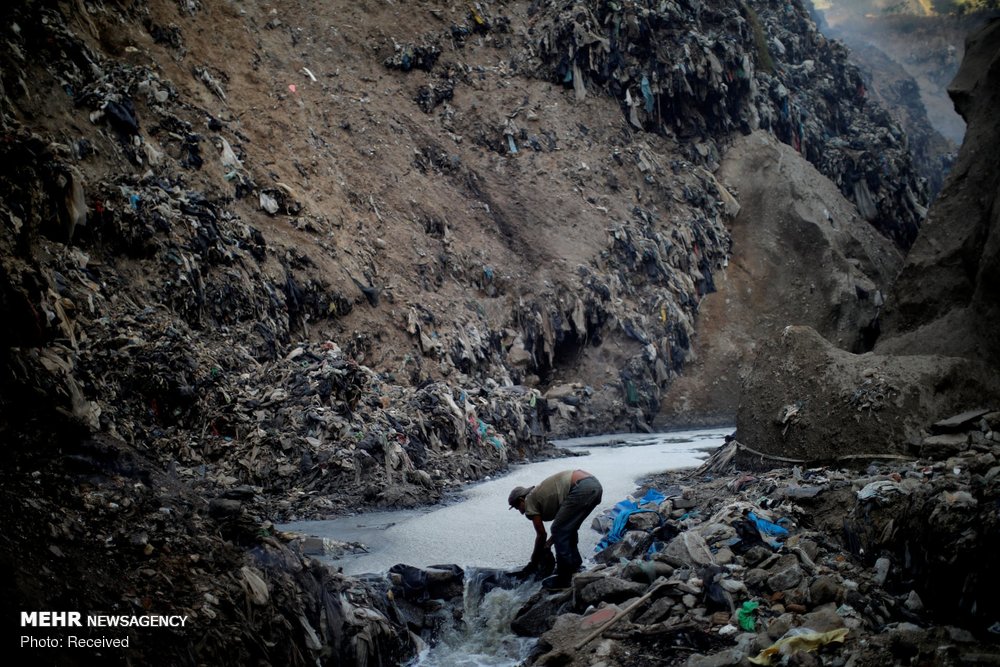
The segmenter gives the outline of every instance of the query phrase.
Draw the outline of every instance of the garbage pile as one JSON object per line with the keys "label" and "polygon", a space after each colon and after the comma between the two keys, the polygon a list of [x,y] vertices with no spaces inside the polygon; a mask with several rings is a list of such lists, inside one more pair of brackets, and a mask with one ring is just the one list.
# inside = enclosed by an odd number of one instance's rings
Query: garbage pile
{"label": "garbage pile", "polygon": [[724,222],[740,209],[733,196],[707,171],[681,159],[667,162],[647,146],[626,153],[652,186],[674,202],[664,213],[634,206],[628,219],[616,221],[608,230],[608,245],[597,265],[578,268],[580,286],[556,285],[547,299],[525,300],[514,315],[520,328],[506,356],[519,379],[532,375],[548,377],[569,359],[581,355],[587,346],[597,346],[613,336],[623,338],[631,352],[622,358],[613,378],[600,385],[580,388],[569,401],[556,385],[545,396],[562,393],[562,402],[553,404],[551,427],[554,434],[577,435],[591,432],[599,423],[634,432],[646,430],[659,409],[660,398],[691,355],[697,306],[701,297],[715,291],[714,274],[726,266],[731,241]]}
{"label": "garbage pile", "polygon": [[[12,163],[36,163],[39,170],[8,179],[14,201],[28,201],[38,192],[58,191],[62,196],[34,214],[11,211],[12,220],[22,220],[10,242],[25,245],[38,234],[51,249],[50,265],[64,280],[52,288],[62,301],[46,308],[44,334],[66,337],[77,356],[72,368],[89,374],[82,387],[107,389],[114,402],[126,395],[142,399],[130,409],[132,420],[114,426],[127,441],[157,433],[158,428],[139,426],[139,415],[151,415],[171,427],[181,415],[196,429],[206,428],[198,399],[213,384],[184,369],[183,331],[164,314],[147,312],[152,296],[196,331],[220,328],[227,359],[204,360],[208,369],[223,369],[270,362],[285,354],[295,339],[308,336],[312,323],[341,321],[359,304],[378,305],[381,292],[362,257],[351,287],[315,270],[315,261],[302,251],[271,246],[262,231],[235,213],[233,204],[251,205],[267,216],[284,216],[307,228],[311,225],[293,188],[269,178],[246,157],[247,139],[234,121],[216,118],[182,100],[178,88],[154,69],[103,58],[68,28],[62,15],[48,10],[38,43],[56,40],[80,56],[65,63],[67,92],[104,139],[101,150],[130,168],[127,175],[101,173],[94,161],[104,157],[87,138],[55,143],[9,120],[6,153]],[[517,302],[504,323],[478,315],[449,323],[414,304],[406,326],[423,357],[406,369],[412,384],[445,376],[458,387],[492,380],[501,386],[546,384],[560,366],[571,365],[579,351],[615,336],[628,342],[606,378],[578,397],[581,404],[560,407],[552,426],[556,435],[573,435],[600,427],[644,431],[657,411],[661,395],[690,357],[697,305],[725,267],[730,247],[724,219],[738,211],[738,201],[710,173],[724,147],[724,133],[742,126],[713,123],[733,118],[728,101],[711,114],[697,96],[667,96],[665,61],[634,61],[657,70],[649,83],[622,78],[623,93],[675,105],[672,112],[658,112],[662,121],[706,122],[696,133],[672,130],[689,159],[667,155],[641,139],[620,144],[610,157],[635,172],[652,194],[623,216],[608,211],[607,252],[578,271],[579,283],[553,285]],[[711,10],[689,25],[702,31],[678,34],[689,56],[671,74],[674,87],[705,85],[732,91],[740,109],[751,110],[753,58],[741,46],[753,33],[742,14]],[[80,347],[78,329],[107,322],[107,302],[121,287],[135,287],[124,306],[134,312],[112,318],[116,326],[154,322],[174,340],[158,342],[156,354],[172,369],[160,379],[148,360],[123,365],[159,387],[137,386],[133,379],[99,381],[100,363],[119,355],[102,353],[94,330]],[[495,297],[516,288],[503,270],[445,252],[441,270]],[[384,66],[410,75],[461,70],[455,63],[441,63],[439,45],[398,43]],[[505,21],[478,5],[458,32],[508,35]],[[627,7],[612,15],[622,23],[620,43],[648,44],[649,34],[635,30]],[[424,161],[467,181],[472,174],[457,158],[436,153]],[[26,77],[25,34],[16,34],[8,67]],[[499,151],[532,144],[524,127],[505,135],[498,128]],[[227,95],[224,79],[201,67],[197,80],[221,100]],[[579,51],[595,61],[590,69],[577,62],[582,77],[593,76],[602,52],[593,42]],[[107,260],[113,255],[137,260],[116,283],[110,281],[123,267]],[[146,341],[150,335],[104,328],[101,335]],[[690,12],[668,3],[657,21],[681,18]],[[549,49],[569,39],[552,23]],[[769,32],[780,29],[764,9],[760,18]],[[534,21],[552,21],[553,6],[545,6]],[[804,73],[800,97],[813,99]],[[746,77],[728,80],[738,64]],[[207,427],[207,435],[224,429],[221,422]],[[34,304],[36,295],[13,299]],[[640,51],[629,46],[630,58],[640,58]],[[83,302],[91,315],[79,319]],[[48,291],[48,279],[34,281]],[[345,342],[349,356],[360,356]]]}
{"label": "garbage pile", "polygon": [[680,137],[688,146],[690,160],[714,168],[727,134],[765,128],[793,147],[839,186],[869,222],[905,249],[911,245],[926,211],[927,187],[913,169],[904,132],[881,107],[869,101],[860,72],[848,62],[845,47],[822,36],[803,4],[757,0],[748,3],[730,2],[708,6],[671,2],[547,3],[537,8],[532,35],[538,74],[574,89],[578,100],[586,97],[589,87],[596,87],[616,98],[635,128]]}
{"label": "garbage pile", "polygon": [[[210,494],[246,487],[260,515],[314,517],[341,510],[349,492],[374,505],[412,505],[436,500],[442,491],[505,467],[511,447],[520,458],[545,448],[541,423],[545,403],[537,390],[516,386],[504,375],[497,334],[474,322],[458,322],[453,333],[435,340],[414,328],[413,335],[429,341],[425,353],[460,370],[451,385],[376,373],[364,363],[375,337],[358,334],[342,342],[292,343],[309,335],[311,325],[343,319],[360,303],[378,305],[379,291],[346,272],[361,294],[341,292],[306,253],[294,247],[272,247],[263,233],[239,215],[237,204],[258,206],[263,214],[294,218],[302,211],[293,189],[284,184],[258,185],[256,166],[247,160],[238,123],[222,121],[181,99],[177,87],[154,68],[104,57],[69,27],[66,16],[54,10],[22,8],[4,38],[11,46],[2,63],[12,77],[29,78],[31,44],[61,44],[46,63],[59,68],[66,95],[91,123],[90,132],[53,139],[20,123],[5,97],[2,185],[3,304],[10,315],[3,324],[5,405],[13,415],[49,402],[71,421],[67,428],[108,435],[141,450]],[[203,68],[197,79],[222,99],[226,96],[225,83]],[[453,459],[445,454],[456,448],[481,454]]]}
{"label": "garbage pile", "polygon": [[[129,641],[128,655],[147,664],[188,664],[195,649],[199,662],[221,665],[242,665],[259,662],[314,666],[318,660],[343,665],[399,664],[416,653],[416,643],[379,587],[338,573],[308,556],[302,544],[247,511],[254,489],[234,486],[213,497],[180,479],[173,470],[162,471],[141,452],[127,452],[117,442],[98,436],[76,444],[58,443],[61,454],[53,458],[42,452],[18,455],[15,468],[10,450],[5,450],[0,495],[12,510],[0,518],[0,526],[17,547],[0,555],[6,571],[3,610],[13,616],[19,608],[52,608],[111,613],[122,616],[175,615],[186,619],[181,627],[101,627],[98,632],[109,639]],[[81,648],[46,649],[53,664],[72,664]],[[73,584],[40,585],[39,574],[51,582],[62,582],[68,572]],[[94,629],[65,628],[86,637]],[[23,448],[23,438],[7,443],[12,448]],[[37,489],[55,489],[46,495]],[[53,637],[64,629],[52,628]],[[49,420],[60,419],[55,410]]]}
{"label": "garbage pile", "polygon": [[[334,342],[298,344],[279,360],[261,363],[235,345],[229,357],[210,356],[205,346],[191,351],[188,340],[175,333],[149,345],[134,344],[127,359],[110,370],[105,364],[84,364],[81,376],[112,395],[143,393],[149,415],[136,415],[134,401],[101,401],[98,410],[105,426],[138,441],[156,441],[156,455],[171,464],[179,476],[218,490],[249,486],[255,490],[253,501],[264,516],[294,519],[325,517],[345,509],[358,497],[378,506],[413,506],[437,500],[442,492],[506,467],[511,446],[521,458],[544,446],[539,421],[544,404],[537,391],[521,387],[459,390],[445,383],[432,383],[416,390],[400,387],[352,359]],[[454,451],[476,452],[467,459],[449,456]]]}
{"label": "garbage pile", "polygon": [[997,544],[990,532],[998,519],[997,457],[1000,453],[1000,413],[977,410],[931,425],[929,439],[947,436],[957,443],[948,450],[924,446],[918,456],[859,461],[860,468],[746,466],[755,455],[732,438],[697,470],[664,474],[651,480],[643,495],[624,499],[593,520],[595,529],[606,534],[595,557],[597,567],[576,575],[568,592],[538,592],[511,624],[515,633],[541,638],[532,664],[589,664],[597,658],[613,664],[637,652],[658,651],[659,658],[689,665],[782,664],[787,660],[817,660],[806,664],[868,664],[871,660],[969,664],[999,655],[996,594],[1000,581],[989,565]]}
{"label": "garbage pile", "polygon": [[[22,125],[5,108],[5,162],[31,167],[3,174],[7,197],[4,248],[14,258],[37,241],[44,266],[10,262],[12,336],[59,342],[44,354],[49,368],[58,368],[74,415],[131,443],[159,441],[185,427],[212,437],[235,437],[232,421],[247,427],[254,420],[209,414],[234,399],[226,384],[238,371],[277,361],[316,322],[340,321],[363,301],[315,270],[314,259],[293,248],[272,248],[261,231],[235,213],[234,203],[254,205],[266,216],[303,214],[294,189],[280,182],[265,184],[264,173],[246,158],[246,140],[235,121],[218,119],[182,99],[178,88],[153,67],[106,58],[73,32],[58,11],[40,8],[41,22],[25,14],[4,38],[12,45],[3,62],[14,79],[30,78],[29,44],[61,44],[51,59],[74,106],[85,111],[100,144],[81,136],[56,141]],[[519,301],[502,325],[479,317],[444,324],[412,316],[406,325],[424,357],[439,364],[439,377],[453,372],[456,387],[492,380],[499,386],[531,385],[529,375],[544,381],[577,352],[612,336],[624,337],[629,346],[607,381],[581,393],[581,406],[563,402],[553,426],[558,434],[582,433],[594,427],[644,429],[657,409],[661,393],[689,359],[698,299],[712,290],[730,249],[724,219],[739,209],[736,200],[710,172],[739,113],[764,109],[752,95],[764,75],[748,47],[757,34],[749,12],[735,7],[696,12],[669,3],[649,11],[614,4],[564,17],[553,4],[540,7],[534,19],[546,55],[571,53],[563,64],[577,86],[591,79],[643,103],[629,107],[650,130],[654,109],[661,125],[693,123],[698,127],[673,130],[690,159],[664,156],[642,141],[623,143],[611,156],[618,164],[633,166],[661,204],[638,203],[625,219],[608,211],[608,251],[579,270],[579,284],[559,284]],[[438,70],[438,46],[399,44],[387,68]],[[761,6],[759,22],[777,50],[810,52],[781,28],[769,5]],[[506,33],[508,22],[477,5],[460,31]],[[241,481],[252,484],[284,464],[292,449],[287,444],[269,447],[279,464],[249,463]],[[474,283],[491,295],[511,288],[492,267],[479,265]],[[158,446],[183,465],[201,463],[200,442]],[[226,82],[207,68],[198,68],[196,78],[214,97],[227,98]],[[348,273],[368,305],[378,305],[379,288]],[[794,89],[786,79],[777,84],[813,100],[807,86],[815,78],[802,73]],[[664,29],[684,52],[647,56],[674,41],[653,37]],[[187,349],[192,331],[207,332],[205,349]],[[823,47],[803,17],[800,27]],[[518,418],[507,433],[527,432]],[[851,73],[845,69],[829,75],[837,82]],[[344,341],[349,358],[362,356]],[[524,144],[521,130],[507,136]],[[103,171],[107,163],[128,169]],[[428,378],[417,371],[414,385]]]}
{"label": "garbage pile", "polygon": [[[564,280],[539,286],[523,284],[502,268],[443,252],[441,257],[450,276],[459,277],[471,288],[492,297],[516,294],[518,298],[501,330],[477,312],[449,322],[420,304],[408,308],[406,329],[421,350],[424,363],[433,362],[447,377],[514,386],[558,385],[560,370],[573,366],[588,347],[599,346],[611,338],[626,340],[625,355],[609,364],[609,381],[579,392],[570,406],[566,401],[549,405],[549,428],[554,435],[571,436],[603,429],[647,430],[659,407],[660,396],[682,369],[691,352],[695,316],[700,298],[715,290],[715,275],[726,267],[731,242],[725,224],[740,208],[734,196],[708,171],[686,160],[668,158],[643,141],[615,152],[617,160],[633,169],[660,204],[655,208],[634,204],[623,218],[607,212],[606,250],[589,265],[578,265],[575,282]],[[452,165],[446,155],[436,149],[421,152],[421,163]],[[429,220],[429,227],[447,240],[447,230]]]}
{"label": "garbage pile", "polygon": [[[928,193],[931,199],[936,199],[942,188],[945,177],[950,171],[954,163],[964,127],[960,129],[956,137],[954,132],[948,132],[950,139],[944,136],[948,124],[942,121],[943,109],[936,109],[932,115],[925,106],[920,85],[899,64],[884,53],[879,46],[859,35],[838,30],[834,32],[820,24],[824,33],[843,40],[849,47],[855,62],[861,62],[871,94],[877,96],[888,107],[904,129],[913,157],[914,166],[927,182]],[[950,83],[959,59],[955,59],[952,71],[947,78]],[[934,117],[937,127],[930,121],[929,116]],[[946,90],[946,83],[939,90]]]}

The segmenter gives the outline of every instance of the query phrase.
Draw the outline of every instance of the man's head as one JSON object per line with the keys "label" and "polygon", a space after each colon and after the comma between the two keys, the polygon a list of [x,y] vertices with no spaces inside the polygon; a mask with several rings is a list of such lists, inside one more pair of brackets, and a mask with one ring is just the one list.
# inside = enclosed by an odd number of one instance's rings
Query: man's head
{"label": "man's head", "polygon": [[520,509],[520,502],[532,491],[534,487],[528,487],[518,486],[511,491],[508,498],[510,509]]}

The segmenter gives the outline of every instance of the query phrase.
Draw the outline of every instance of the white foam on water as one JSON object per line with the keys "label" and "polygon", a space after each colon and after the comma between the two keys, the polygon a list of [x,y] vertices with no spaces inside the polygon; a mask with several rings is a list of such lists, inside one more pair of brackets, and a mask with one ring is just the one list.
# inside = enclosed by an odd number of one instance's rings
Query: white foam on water
{"label": "white foam on water", "polygon": [[[362,542],[368,546],[369,553],[321,559],[349,574],[384,573],[397,562],[421,568],[443,563],[453,563],[466,568],[488,568],[511,569],[522,567],[527,563],[533,546],[534,532],[529,521],[517,512],[507,510],[507,495],[514,486],[536,484],[550,474],[569,468],[583,468],[595,475],[604,487],[603,499],[594,516],[636,491],[636,480],[666,470],[697,466],[707,457],[707,449],[721,445],[729,430],[720,428],[655,434],[621,434],[555,441],[556,445],[584,455],[513,466],[505,476],[472,485],[464,491],[460,502],[419,510],[365,514],[326,521],[303,521],[281,525],[280,529],[337,540]],[[580,532],[580,552],[586,559],[603,535],[589,529],[589,519]]]}

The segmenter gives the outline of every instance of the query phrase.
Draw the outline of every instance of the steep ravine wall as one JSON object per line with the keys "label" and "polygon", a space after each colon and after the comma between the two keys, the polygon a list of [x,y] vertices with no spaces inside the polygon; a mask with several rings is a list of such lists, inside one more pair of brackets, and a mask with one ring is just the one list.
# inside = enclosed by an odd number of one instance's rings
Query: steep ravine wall
{"label": "steep ravine wall", "polygon": [[[205,466],[215,477],[292,491],[305,474],[317,491],[360,478],[368,459],[410,461],[439,487],[484,473],[474,466],[448,471],[427,461],[477,441],[481,421],[518,447],[544,434],[646,428],[666,389],[690,359],[696,311],[731,252],[725,222],[738,205],[712,173],[732,133],[762,127],[820,166],[886,236],[905,246],[919,221],[920,184],[912,174],[900,129],[867,100],[841,48],[819,35],[800,6],[730,3],[700,14],[667,4],[640,19],[629,9],[592,8],[575,15],[554,4],[459,11],[450,25],[434,7],[401,26],[395,9],[356,5],[338,21],[370,26],[365,42],[347,27],[322,37],[314,16],[153,3],[121,13],[109,5],[65,14],[41,4],[12,8],[4,72],[7,165],[6,256],[11,413],[26,414],[20,398],[37,389],[84,431],[105,432],[191,470]],[[292,69],[280,53],[301,43],[310,65]],[[207,25],[234,37],[221,53]],[[433,420],[408,413],[413,406],[438,408]],[[304,399],[322,410],[315,415],[298,409]],[[257,382],[282,377],[280,391]],[[398,503],[372,489],[372,500]],[[511,67],[490,66],[501,53]],[[281,501],[284,512],[305,500]],[[492,450],[490,467],[506,459]]]}
{"label": "steep ravine wall", "polygon": [[920,453],[931,423],[974,409],[996,409],[1000,400],[1000,364],[994,320],[997,313],[997,171],[995,161],[997,130],[993,110],[997,102],[1000,22],[994,21],[969,37],[966,58],[951,87],[956,106],[968,123],[967,138],[939,199],[932,206],[927,222],[887,296],[880,320],[881,333],[872,352],[852,356],[826,341],[809,327],[790,327],[765,342],[741,388],[741,400],[737,419],[739,437],[760,451],[813,460],[825,460],[863,452]]}
{"label": "steep ravine wall", "polygon": [[747,378],[762,343],[776,336],[789,324],[810,326],[837,348],[856,353],[869,350],[876,337],[879,314],[886,295],[902,263],[902,252],[863,220],[856,209],[831,183],[791,148],[761,131],[735,141],[723,160],[718,176],[728,189],[739,194],[740,210],[730,224],[734,250],[728,266],[716,279],[717,291],[705,297],[699,306],[698,333],[694,347],[697,355],[666,393],[658,420],[662,425],[681,425],[708,418],[717,423],[735,418],[739,404],[741,383]]}

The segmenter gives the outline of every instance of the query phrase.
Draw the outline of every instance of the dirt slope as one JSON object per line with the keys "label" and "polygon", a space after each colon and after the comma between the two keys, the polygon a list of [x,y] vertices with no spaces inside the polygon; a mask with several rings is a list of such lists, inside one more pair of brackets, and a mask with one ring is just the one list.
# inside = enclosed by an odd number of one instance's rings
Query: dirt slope
{"label": "dirt slope", "polygon": [[792,149],[759,132],[740,139],[728,150],[718,177],[739,198],[740,210],[730,225],[734,251],[727,269],[716,283],[718,291],[706,297],[699,308],[699,328],[695,346],[696,357],[664,397],[662,417],[665,423],[684,423],[697,414],[713,415],[719,421],[737,413],[741,382],[746,379],[760,345],[790,325],[809,325],[839,349],[860,352],[873,343],[879,307],[901,263],[901,252],[863,221],[854,206],[825,178]]}

